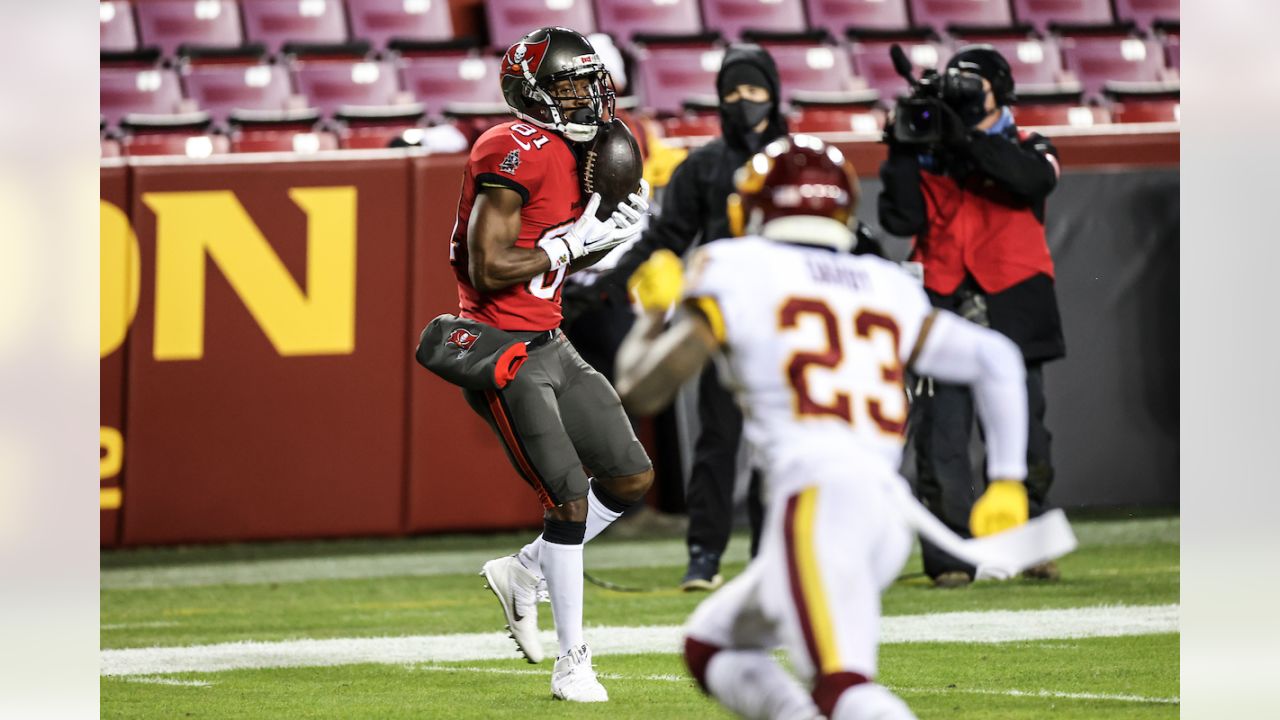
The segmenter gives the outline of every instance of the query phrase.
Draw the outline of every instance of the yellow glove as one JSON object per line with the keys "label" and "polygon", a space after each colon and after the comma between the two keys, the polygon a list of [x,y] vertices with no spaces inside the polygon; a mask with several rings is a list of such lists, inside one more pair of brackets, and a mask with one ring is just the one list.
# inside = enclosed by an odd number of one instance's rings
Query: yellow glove
{"label": "yellow glove", "polygon": [[627,283],[628,288],[646,311],[665,311],[680,298],[683,291],[683,263],[673,252],[663,249],[653,253],[648,260],[638,267]]}
{"label": "yellow glove", "polygon": [[975,503],[971,513],[970,526],[972,534],[976,537],[982,537],[1001,532],[1026,523],[1028,519],[1028,502],[1026,488],[1023,482],[1012,480],[997,480],[990,483],[983,495]]}

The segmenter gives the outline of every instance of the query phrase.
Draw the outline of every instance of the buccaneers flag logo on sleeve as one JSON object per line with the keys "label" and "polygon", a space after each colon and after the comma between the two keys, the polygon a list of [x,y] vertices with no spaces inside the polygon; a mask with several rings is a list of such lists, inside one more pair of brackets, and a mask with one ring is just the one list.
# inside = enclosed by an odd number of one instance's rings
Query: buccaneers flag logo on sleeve
{"label": "buccaneers flag logo on sleeve", "polygon": [[450,335],[446,341],[446,345],[452,345],[464,351],[470,349],[478,337],[478,334],[471,332],[464,328],[456,328]]}

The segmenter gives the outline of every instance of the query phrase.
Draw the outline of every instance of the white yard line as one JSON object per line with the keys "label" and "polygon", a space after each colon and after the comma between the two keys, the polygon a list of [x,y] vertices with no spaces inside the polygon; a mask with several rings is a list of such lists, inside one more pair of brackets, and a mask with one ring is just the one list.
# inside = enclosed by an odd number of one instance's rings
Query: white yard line
{"label": "white yard line", "polygon": [[[161,647],[103,650],[100,655],[101,675],[149,675],[184,672],[209,672],[244,669],[342,665],[364,663],[398,664],[432,662],[457,662],[515,658],[515,644],[503,633],[473,633],[467,634],[228,643],[178,647]],[[956,642],[987,643],[1169,633],[1178,633],[1178,605],[1154,606],[1106,606],[1055,610],[962,612],[887,617],[882,622],[881,642],[885,644],[920,642]],[[592,627],[585,632],[595,654],[677,653],[682,644],[682,629],[678,626],[653,626],[645,627]],[[543,645],[554,648],[554,632],[542,632]]]}
{"label": "white yard line", "polygon": [[[934,695],[967,694],[1074,700],[1092,700],[1152,704],[1180,704],[1179,697],[1153,697],[1129,694],[1085,693],[1043,690],[1029,691],[1014,689],[1001,690],[974,688],[916,688],[892,686],[889,688],[901,694],[927,694]],[[471,666],[416,665],[411,668],[416,671],[479,674],[548,676],[548,672],[544,670],[520,669]],[[693,679],[687,676],[663,674],[651,675],[630,675],[611,673],[598,673],[600,679],[613,680],[671,682],[693,684]]]}

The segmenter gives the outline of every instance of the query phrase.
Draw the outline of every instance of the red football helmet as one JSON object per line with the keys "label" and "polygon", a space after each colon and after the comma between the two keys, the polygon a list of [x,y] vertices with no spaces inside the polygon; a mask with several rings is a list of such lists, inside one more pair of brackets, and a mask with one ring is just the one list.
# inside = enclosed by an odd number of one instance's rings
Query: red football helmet
{"label": "red football helmet", "polygon": [[859,195],[859,186],[855,171],[839,150],[810,135],[797,134],[773,141],[735,173],[735,192],[728,198],[728,218],[733,235],[760,234],[770,239],[835,248],[843,252],[851,251],[856,240],[853,230],[856,223],[855,210]]}

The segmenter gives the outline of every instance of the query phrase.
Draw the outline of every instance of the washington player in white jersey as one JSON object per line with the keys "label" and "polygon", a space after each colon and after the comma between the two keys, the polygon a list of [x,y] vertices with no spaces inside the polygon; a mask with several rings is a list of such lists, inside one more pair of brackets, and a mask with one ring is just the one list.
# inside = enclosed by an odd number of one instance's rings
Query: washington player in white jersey
{"label": "washington player in white jersey", "polygon": [[[702,603],[688,622],[684,657],[700,686],[733,712],[748,718],[898,719],[915,717],[903,701],[875,682],[881,591],[896,578],[910,551],[913,533],[905,503],[915,502],[897,470],[901,461],[908,406],[902,379],[906,368],[951,382],[972,384],[989,443],[988,472],[993,481],[973,510],[975,535],[988,535],[1026,522],[1025,459],[1027,420],[1022,360],[1014,344],[999,334],[932,307],[920,285],[891,262],[850,254],[858,182],[839,150],[801,134],[773,142],[739,171],[729,214],[739,240],[710,244],[695,254],[684,282],[682,312],[665,332],[661,310],[680,295],[681,275],[675,257],[652,260],[637,273],[638,291],[647,310],[618,353],[618,391],[630,410],[649,414],[665,406],[682,383],[718,353],[744,408],[746,437],[763,457],[769,489],[768,515],[760,554],[742,574]],[[780,668],[769,651],[785,646],[800,680]]]}

